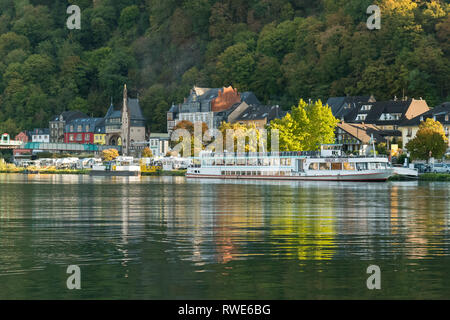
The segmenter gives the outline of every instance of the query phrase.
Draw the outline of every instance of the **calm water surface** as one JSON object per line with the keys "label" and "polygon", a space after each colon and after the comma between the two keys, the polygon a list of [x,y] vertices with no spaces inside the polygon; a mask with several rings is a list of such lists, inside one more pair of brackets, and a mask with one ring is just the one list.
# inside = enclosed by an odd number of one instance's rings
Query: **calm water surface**
{"label": "calm water surface", "polygon": [[[399,182],[381,183],[273,182],[188,180],[182,177],[103,178],[99,177],[53,175],[0,175],[0,299],[281,299],[318,299],[405,298],[450,299],[450,183]],[[372,263],[381,267],[382,290],[368,290],[366,269]],[[67,290],[67,265],[78,265],[81,269],[81,290]]]}

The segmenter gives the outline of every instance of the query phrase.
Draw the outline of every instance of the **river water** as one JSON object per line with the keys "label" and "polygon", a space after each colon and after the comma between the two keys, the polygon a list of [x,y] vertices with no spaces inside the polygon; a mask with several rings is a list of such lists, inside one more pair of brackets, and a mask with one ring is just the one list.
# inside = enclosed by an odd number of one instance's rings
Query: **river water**
{"label": "river water", "polygon": [[[443,182],[335,183],[323,182],[272,182],[201,180],[187,180],[183,177],[96,177],[68,175],[22,175],[0,174],[0,299],[344,299],[450,299],[450,184]],[[79,265],[81,272],[81,290],[69,290],[66,285],[68,265]],[[368,290],[366,283],[369,265],[378,265],[381,271],[381,290]]]}

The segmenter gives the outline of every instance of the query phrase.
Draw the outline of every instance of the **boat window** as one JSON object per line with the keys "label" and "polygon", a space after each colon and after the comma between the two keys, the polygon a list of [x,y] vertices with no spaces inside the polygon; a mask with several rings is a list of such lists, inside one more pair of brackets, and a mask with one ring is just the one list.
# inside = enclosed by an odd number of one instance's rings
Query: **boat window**
{"label": "boat window", "polygon": [[386,164],[384,163],[369,163],[369,169],[371,170],[375,170],[386,169]]}
{"label": "boat window", "polygon": [[355,170],[355,166],[354,163],[344,162],[343,165],[343,169],[346,170]]}
{"label": "boat window", "polygon": [[342,163],[331,163],[331,169],[334,170],[342,170]]}
{"label": "boat window", "polygon": [[324,163],[320,163],[319,166],[319,170],[330,170],[331,168],[331,163],[326,162]]}
{"label": "boat window", "polygon": [[309,170],[318,170],[318,163],[310,163]]}
{"label": "boat window", "polygon": [[356,163],[356,166],[357,170],[367,170],[368,168],[368,164],[366,163]]}

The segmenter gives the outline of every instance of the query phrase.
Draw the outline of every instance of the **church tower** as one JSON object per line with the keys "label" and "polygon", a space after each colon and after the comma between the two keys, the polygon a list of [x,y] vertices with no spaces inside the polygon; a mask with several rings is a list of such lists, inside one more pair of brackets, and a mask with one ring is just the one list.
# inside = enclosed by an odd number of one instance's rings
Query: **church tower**
{"label": "church tower", "polygon": [[122,120],[122,152],[123,156],[128,156],[130,153],[130,114],[128,106],[128,103],[127,88],[125,83],[123,93],[123,99],[122,116],[121,114]]}

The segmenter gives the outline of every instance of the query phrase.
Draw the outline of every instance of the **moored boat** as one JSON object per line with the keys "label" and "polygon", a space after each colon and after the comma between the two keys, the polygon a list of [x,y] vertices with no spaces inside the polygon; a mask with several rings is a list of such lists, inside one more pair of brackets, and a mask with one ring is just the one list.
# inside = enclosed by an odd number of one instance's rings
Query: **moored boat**
{"label": "moored boat", "polygon": [[198,159],[198,163],[189,167],[186,174],[186,178],[240,179],[273,180],[298,180],[321,181],[385,181],[394,174],[387,157],[373,156],[342,156],[339,145],[321,145],[321,152],[281,152],[236,154],[238,153],[217,153],[202,151]]}
{"label": "moored boat", "polygon": [[133,164],[133,158],[129,157],[120,157],[115,160],[111,161],[106,161],[100,165],[94,165],[90,173],[91,176],[141,176],[141,169],[140,165]]}

